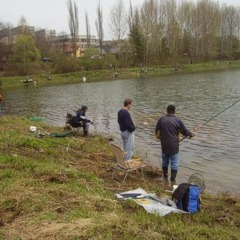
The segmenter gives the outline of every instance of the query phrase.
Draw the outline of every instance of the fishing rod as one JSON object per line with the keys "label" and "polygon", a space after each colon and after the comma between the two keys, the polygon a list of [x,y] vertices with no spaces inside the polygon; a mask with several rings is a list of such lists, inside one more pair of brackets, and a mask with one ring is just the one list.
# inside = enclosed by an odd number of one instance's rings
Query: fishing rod
{"label": "fishing rod", "polygon": [[[212,117],[202,124],[196,127],[192,132],[196,132],[197,131],[211,121],[218,116],[224,112],[228,109],[232,107],[239,102],[240,102],[240,99],[236,101],[231,105],[227,107]],[[185,137],[181,138],[179,142],[183,141],[186,137],[187,139],[187,136],[183,136]]]}

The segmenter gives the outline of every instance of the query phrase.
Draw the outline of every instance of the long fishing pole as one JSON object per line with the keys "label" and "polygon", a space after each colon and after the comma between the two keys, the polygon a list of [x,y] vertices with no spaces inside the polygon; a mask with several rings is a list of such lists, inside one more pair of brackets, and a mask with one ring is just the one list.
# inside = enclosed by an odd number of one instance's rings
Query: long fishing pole
{"label": "long fishing pole", "polygon": [[[204,126],[214,119],[218,116],[224,112],[228,109],[232,107],[239,102],[240,102],[240,99],[236,101],[231,105],[227,107],[212,117],[202,124],[195,128],[192,132],[196,132],[197,131]],[[187,136],[184,136],[179,142],[183,141],[186,137],[187,139]]]}

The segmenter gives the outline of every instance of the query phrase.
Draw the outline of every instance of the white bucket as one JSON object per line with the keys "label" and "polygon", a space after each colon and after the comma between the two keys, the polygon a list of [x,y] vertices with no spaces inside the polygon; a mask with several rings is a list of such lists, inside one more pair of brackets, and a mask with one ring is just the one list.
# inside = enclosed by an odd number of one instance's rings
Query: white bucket
{"label": "white bucket", "polygon": [[29,130],[31,131],[29,132],[36,132],[37,128],[36,126],[30,126]]}
{"label": "white bucket", "polygon": [[175,191],[178,186],[179,185],[173,185],[173,191]]}

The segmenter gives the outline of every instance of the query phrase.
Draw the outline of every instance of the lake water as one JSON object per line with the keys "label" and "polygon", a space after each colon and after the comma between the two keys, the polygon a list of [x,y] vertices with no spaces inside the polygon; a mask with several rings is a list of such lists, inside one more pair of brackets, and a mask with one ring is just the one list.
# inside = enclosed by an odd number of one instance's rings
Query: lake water
{"label": "lake water", "polygon": [[[180,145],[180,165],[177,182],[185,182],[192,173],[198,172],[204,176],[208,191],[227,191],[239,194],[240,190],[239,182],[240,178],[240,102],[236,102],[240,99],[240,70],[233,70],[210,73],[179,75],[164,77],[106,81],[74,84],[58,86],[48,86],[40,87],[32,85],[22,87],[21,89],[5,91],[3,105],[4,114],[13,114],[23,116],[31,114],[44,117],[46,122],[51,125],[64,126],[66,113],[72,113],[82,105],[86,105],[90,108],[87,113],[90,118],[94,120],[94,124],[89,128],[93,132],[99,132],[112,136],[117,144],[122,145],[117,120],[117,112],[122,108],[124,99],[129,98],[133,99],[131,114],[136,127],[135,138],[136,153],[156,166],[160,166],[160,143],[155,138],[154,131],[158,118],[165,114],[167,104],[176,104],[177,115],[185,124],[187,128],[192,129],[204,124],[197,132],[195,137],[191,139],[184,139]],[[218,117],[212,118],[221,112]]]}

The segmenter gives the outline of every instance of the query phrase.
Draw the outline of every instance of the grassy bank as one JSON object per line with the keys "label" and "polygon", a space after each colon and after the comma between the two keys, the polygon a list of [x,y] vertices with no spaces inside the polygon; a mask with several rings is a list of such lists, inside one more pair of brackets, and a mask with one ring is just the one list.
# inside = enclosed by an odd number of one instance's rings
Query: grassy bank
{"label": "grassy bank", "polygon": [[[116,71],[118,74],[120,79],[136,78],[145,77],[153,77],[180,74],[193,73],[215,71],[231,69],[240,68],[240,61],[220,61],[214,61],[214,62],[195,64],[183,64],[174,66],[164,65],[157,67],[148,67],[146,73],[140,73],[140,68],[125,68],[113,70],[104,70],[86,71],[71,73],[50,75],[45,73],[33,76],[29,76],[29,78],[33,79],[33,82],[28,84],[33,84],[34,81],[38,85],[50,85],[69,84],[82,82],[82,77],[86,76],[88,82],[94,81],[109,80],[113,80],[112,76]],[[16,77],[2,77],[1,80],[3,85],[5,89],[19,87],[25,85],[22,81],[26,76],[18,76]]]}
{"label": "grassy bank", "polygon": [[[165,239],[240,239],[240,197],[225,194],[211,195],[206,192],[202,195],[202,205],[201,212],[195,215],[179,214],[170,214],[164,217],[160,217],[148,213],[141,207],[130,201],[116,201],[114,194],[140,187],[149,192],[154,192],[160,197],[166,194],[159,181],[160,173],[158,169],[147,168],[145,172],[146,180],[142,180],[140,172],[132,173],[124,184],[119,185],[111,179],[111,168],[113,156],[108,140],[101,136],[92,136],[85,138],[79,135],[62,138],[50,138],[49,133],[62,132],[63,128],[55,128],[23,118],[1,116],[0,121],[0,188],[1,192],[0,203],[0,239],[4,240],[51,239],[65,240],[90,239],[154,239],[158,240]],[[30,125],[35,125],[40,132],[36,134],[28,132]]]}

